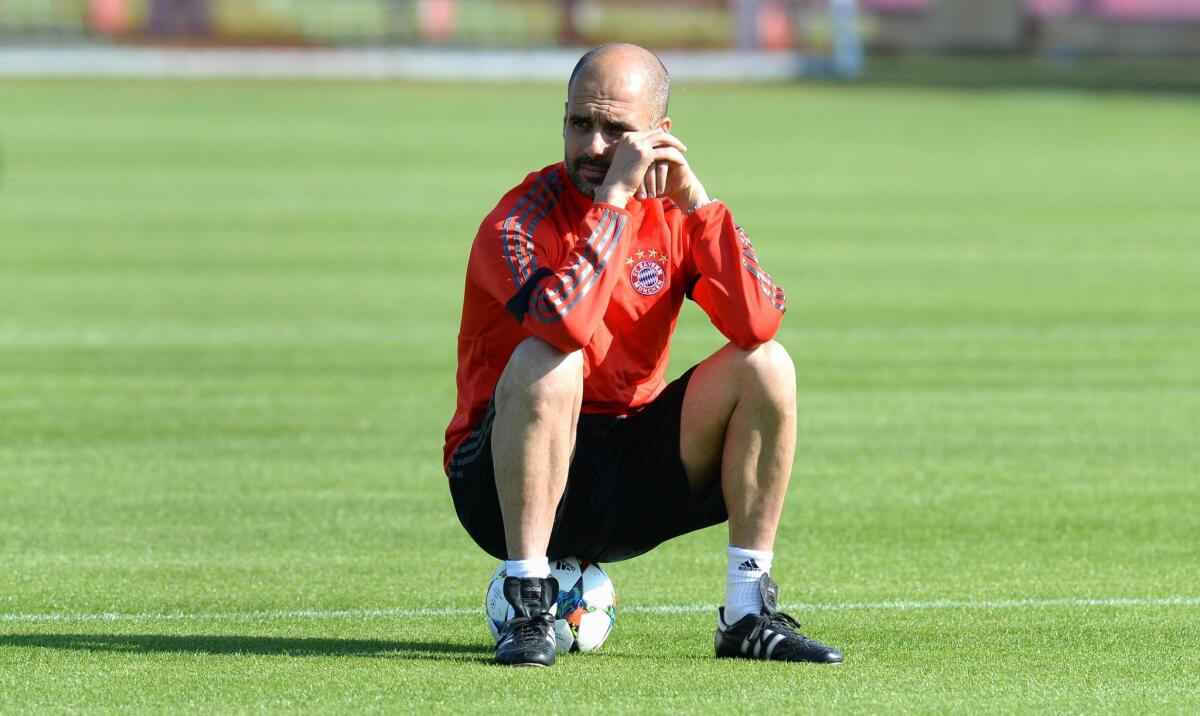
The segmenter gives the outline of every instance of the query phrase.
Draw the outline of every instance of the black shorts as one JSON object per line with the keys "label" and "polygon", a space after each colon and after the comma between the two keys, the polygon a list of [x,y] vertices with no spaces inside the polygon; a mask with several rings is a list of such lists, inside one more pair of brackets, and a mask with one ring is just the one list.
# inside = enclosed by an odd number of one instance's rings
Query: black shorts
{"label": "black shorts", "polygon": [[[579,419],[575,452],[570,466],[566,488],[558,506],[547,555],[550,559],[571,556],[598,562],[613,562],[635,557],[676,536],[723,522],[728,518],[718,479],[700,495],[692,495],[680,455],[680,422],[683,398],[692,370],[670,383],[652,403],[625,417],[582,414]],[[496,489],[491,443],[494,406],[490,406],[479,427],[457,447],[451,462],[450,488],[458,518],[473,540],[484,550],[498,559],[507,559],[504,526]]]}

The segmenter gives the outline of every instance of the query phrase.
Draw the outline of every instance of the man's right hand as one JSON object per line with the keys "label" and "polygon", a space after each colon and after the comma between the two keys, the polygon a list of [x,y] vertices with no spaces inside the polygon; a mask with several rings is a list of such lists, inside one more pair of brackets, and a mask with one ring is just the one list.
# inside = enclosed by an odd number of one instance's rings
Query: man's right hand
{"label": "man's right hand", "polygon": [[687,147],[671,134],[661,129],[642,132],[631,132],[624,135],[616,142],[609,168],[604,183],[595,191],[595,200],[623,208],[642,185],[653,162],[665,162],[690,172],[683,157]]}

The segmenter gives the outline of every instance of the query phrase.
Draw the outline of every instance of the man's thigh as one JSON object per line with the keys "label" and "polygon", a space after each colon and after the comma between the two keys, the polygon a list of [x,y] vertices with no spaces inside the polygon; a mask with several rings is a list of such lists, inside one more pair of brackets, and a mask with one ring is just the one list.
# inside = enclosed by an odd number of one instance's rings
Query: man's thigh
{"label": "man's thigh", "polygon": [[682,403],[680,419],[680,453],[692,491],[703,492],[720,481],[726,436],[731,418],[741,396],[748,388],[740,382],[747,372],[746,367],[751,353],[732,344],[727,344],[694,367]]}

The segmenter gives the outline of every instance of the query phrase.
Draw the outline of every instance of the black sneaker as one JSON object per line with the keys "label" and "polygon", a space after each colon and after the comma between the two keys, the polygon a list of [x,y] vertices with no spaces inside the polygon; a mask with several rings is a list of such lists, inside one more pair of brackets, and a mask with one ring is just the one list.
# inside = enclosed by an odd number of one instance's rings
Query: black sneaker
{"label": "black sneaker", "polygon": [[798,632],[800,625],[794,618],[776,610],[778,587],[766,573],[760,580],[760,589],[764,606],[761,613],[747,615],[732,625],[727,625],[724,618],[724,606],[719,609],[719,627],[715,635],[715,649],[717,658],[743,658],[769,660],[798,661],[836,664],[843,662],[843,654],[837,649],[816,642]]}
{"label": "black sneaker", "polygon": [[528,578],[506,577],[504,584],[504,595],[514,611],[514,616],[506,622],[502,629],[493,660],[502,665],[543,667],[552,665],[555,661],[556,641],[554,630],[554,617],[549,610],[556,602],[559,589],[556,578]]}

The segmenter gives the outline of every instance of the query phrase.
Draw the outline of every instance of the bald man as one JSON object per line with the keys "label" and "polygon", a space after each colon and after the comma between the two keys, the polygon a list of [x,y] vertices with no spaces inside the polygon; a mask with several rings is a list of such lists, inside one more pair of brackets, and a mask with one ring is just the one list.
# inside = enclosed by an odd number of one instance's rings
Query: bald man
{"label": "bald man", "polygon": [[[711,199],[685,159],[686,146],[670,132],[668,73],[655,54],[631,44],[608,44],[585,53],[570,77],[563,124],[565,160],[530,174],[483,219],[470,253],[459,342],[458,405],[446,434],[445,466],[458,518],[475,543],[504,562],[504,591],[515,615],[502,628],[494,661],[509,665],[550,666],[556,653],[552,611],[558,591],[547,560],[569,556],[602,563],[631,558],[683,533],[728,521],[726,599],[717,616],[716,657],[839,663],[843,654],[799,634],[797,621],[777,610],[777,588],[768,573],[795,450],[796,404],[794,367],[786,350],[773,340],[786,306],[786,296],[762,267],[747,236],[722,202]],[[729,343],[669,384],[665,380],[669,342],[685,297],[700,305]]]}

